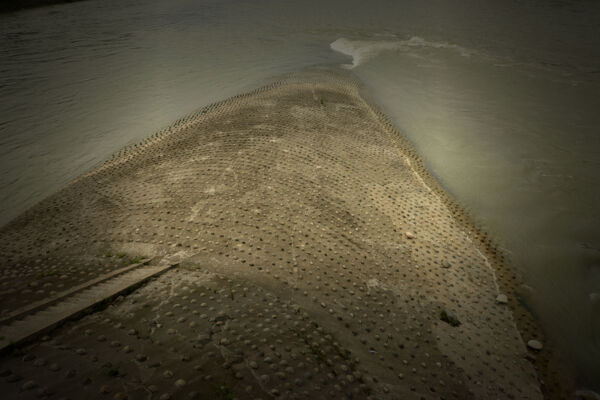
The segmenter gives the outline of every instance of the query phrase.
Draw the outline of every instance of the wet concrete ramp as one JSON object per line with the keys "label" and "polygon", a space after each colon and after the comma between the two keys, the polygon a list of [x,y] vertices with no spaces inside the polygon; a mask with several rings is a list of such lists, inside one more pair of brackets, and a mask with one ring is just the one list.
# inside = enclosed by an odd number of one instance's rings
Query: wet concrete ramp
{"label": "wet concrete ramp", "polygon": [[50,397],[135,398],[373,398],[390,399],[541,398],[536,376],[507,305],[497,303],[498,287],[481,238],[467,226],[419,162],[412,149],[364,94],[362,88],[346,75],[324,71],[297,75],[261,89],[208,107],[144,142],[125,151],[45,200],[2,229],[0,246],[4,303],[14,308],[50,295],[56,286],[65,287],[116,267],[120,258],[150,257],[176,260],[180,265],[102,311],[65,325],[38,342],[1,359],[2,391],[24,398]]}

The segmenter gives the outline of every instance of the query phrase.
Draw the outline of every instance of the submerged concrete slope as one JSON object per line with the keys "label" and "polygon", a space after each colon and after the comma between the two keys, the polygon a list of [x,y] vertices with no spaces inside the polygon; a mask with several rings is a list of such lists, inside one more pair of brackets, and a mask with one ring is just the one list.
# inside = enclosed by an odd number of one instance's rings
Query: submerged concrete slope
{"label": "submerged concrete slope", "polygon": [[[84,280],[118,267],[121,258],[140,256],[179,262],[181,266],[103,311],[66,325],[23,351],[28,355],[4,357],[2,391],[35,398],[35,391],[57,395],[102,397],[111,392],[117,398],[195,398],[367,398],[398,399],[421,398],[541,398],[536,376],[508,307],[496,302],[498,289],[492,269],[476,241],[423,173],[412,166],[411,150],[363,97],[359,86],[343,74],[317,72],[304,74],[208,108],[117,157],[48,198],[1,230],[2,304],[17,307]],[[461,322],[457,327],[439,318],[442,311]]]}

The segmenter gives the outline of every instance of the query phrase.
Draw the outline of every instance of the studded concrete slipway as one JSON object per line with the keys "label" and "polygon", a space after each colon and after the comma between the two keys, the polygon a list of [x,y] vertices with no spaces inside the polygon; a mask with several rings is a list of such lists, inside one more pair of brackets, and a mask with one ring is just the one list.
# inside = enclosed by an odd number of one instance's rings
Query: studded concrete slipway
{"label": "studded concrete slipway", "polygon": [[512,294],[503,292],[495,278],[495,259],[486,235],[471,227],[427,172],[413,150],[346,72],[319,69],[292,75],[276,83],[207,107],[140,143],[116,154],[112,159],[63,188],[4,227],[0,233],[0,297],[4,315],[142,259],[152,257],[152,265],[180,264],[101,310],[63,324],[26,346],[16,347],[0,359],[0,388],[4,398],[123,399],[538,399],[542,397],[537,376],[511,312]]}

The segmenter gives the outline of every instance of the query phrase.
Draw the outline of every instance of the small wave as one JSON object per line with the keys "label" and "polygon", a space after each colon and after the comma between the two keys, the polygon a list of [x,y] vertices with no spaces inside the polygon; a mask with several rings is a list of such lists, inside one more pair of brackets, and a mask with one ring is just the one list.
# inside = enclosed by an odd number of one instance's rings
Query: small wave
{"label": "small wave", "polygon": [[352,69],[385,51],[408,51],[414,48],[424,48],[449,49],[457,51],[461,56],[468,57],[472,55],[473,51],[454,44],[443,42],[431,42],[417,36],[414,36],[407,40],[352,40],[344,38],[340,38],[330,44],[330,48],[335,51],[353,57],[353,64],[345,64],[344,67]]}

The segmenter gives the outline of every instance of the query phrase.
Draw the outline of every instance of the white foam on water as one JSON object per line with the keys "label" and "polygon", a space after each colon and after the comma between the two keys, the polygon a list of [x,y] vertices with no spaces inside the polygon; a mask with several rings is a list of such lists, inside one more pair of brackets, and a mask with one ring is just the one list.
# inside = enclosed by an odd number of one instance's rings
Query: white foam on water
{"label": "white foam on water", "polygon": [[335,51],[353,57],[353,64],[344,64],[343,67],[350,69],[354,68],[375,57],[382,52],[387,51],[409,51],[415,48],[424,48],[449,49],[457,51],[462,56],[469,57],[475,52],[457,45],[445,42],[441,42],[429,41],[417,36],[414,36],[406,40],[353,40],[344,38],[340,38],[330,44],[330,48]]}

